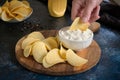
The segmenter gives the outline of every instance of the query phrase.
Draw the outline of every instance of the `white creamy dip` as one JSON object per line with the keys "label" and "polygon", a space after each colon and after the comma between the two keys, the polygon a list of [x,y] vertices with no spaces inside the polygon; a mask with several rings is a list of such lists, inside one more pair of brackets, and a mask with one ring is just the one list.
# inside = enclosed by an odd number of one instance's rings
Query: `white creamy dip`
{"label": "white creamy dip", "polygon": [[92,34],[90,30],[88,28],[86,31],[82,31],[78,29],[79,30],[70,31],[72,30],[64,30],[60,32],[61,36],[67,39],[75,41],[84,41],[91,37]]}

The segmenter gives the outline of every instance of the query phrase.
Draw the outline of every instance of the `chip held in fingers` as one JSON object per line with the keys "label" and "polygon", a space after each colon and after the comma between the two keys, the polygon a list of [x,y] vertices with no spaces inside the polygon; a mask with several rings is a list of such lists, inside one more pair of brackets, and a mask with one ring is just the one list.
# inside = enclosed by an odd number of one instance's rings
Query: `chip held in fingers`
{"label": "chip held in fingers", "polygon": [[77,17],[73,22],[69,29],[70,30],[75,30],[79,29],[83,31],[87,30],[90,25],[90,23],[88,22],[85,23],[80,20],[80,17]]}

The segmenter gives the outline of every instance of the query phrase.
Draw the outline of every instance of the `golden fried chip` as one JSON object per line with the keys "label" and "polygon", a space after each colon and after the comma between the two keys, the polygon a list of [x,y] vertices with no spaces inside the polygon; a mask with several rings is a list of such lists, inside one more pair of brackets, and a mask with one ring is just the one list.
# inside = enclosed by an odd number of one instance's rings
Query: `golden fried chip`
{"label": "golden fried chip", "polygon": [[3,11],[1,14],[1,19],[4,21],[9,21],[13,19],[8,15],[6,11]]}
{"label": "golden fried chip", "polygon": [[24,3],[25,5],[30,7],[30,6],[29,2],[24,0],[23,2],[22,0],[23,5]]}
{"label": "golden fried chip", "polygon": [[10,11],[8,8],[9,7],[2,7],[2,11],[6,11],[7,15],[12,18],[14,18],[14,16]]}
{"label": "golden fried chip", "polygon": [[37,41],[39,41],[39,39],[35,39],[30,37],[26,38],[25,38],[22,43],[21,47],[23,48],[21,49],[25,49],[26,46],[31,44]]}
{"label": "golden fried chip", "polygon": [[4,7],[9,7],[9,3],[8,0],[6,0],[6,2],[1,6]]}
{"label": "golden fried chip", "polygon": [[43,58],[44,58],[47,53],[47,50],[44,43],[41,41],[37,41],[39,42],[35,42],[33,46],[32,53],[34,58],[38,63],[42,63]]}
{"label": "golden fried chip", "polygon": [[29,55],[32,55],[32,46],[34,45],[27,45],[25,48],[23,53],[25,57],[29,57]]}
{"label": "golden fried chip", "polygon": [[89,22],[83,23],[78,16],[74,21],[69,29],[70,30],[75,30],[79,29],[83,31],[87,30],[90,25],[90,23]]}
{"label": "golden fried chip", "polygon": [[64,49],[62,45],[60,45],[60,56],[64,59],[66,59],[66,52],[67,50],[65,48]]}
{"label": "golden fried chip", "polygon": [[41,41],[45,39],[45,37],[41,34],[43,33],[39,32],[36,31],[31,33],[26,37],[33,37],[31,38],[39,39]]}
{"label": "golden fried chip", "polygon": [[59,49],[53,49],[49,51],[46,56],[46,62],[51,65],[54,65],[58,63],[65,62],[65,60],[60,57],[59,53]]}
{"label": "golden fried chip", "polygon": [[[27,6],[20,1],[16,0],[11,1],[9,3],[9,7],[10,11],[13,11],[17,9],[17,8],[24,7],[25,8],[29,8],[29,6]],[[23,10],[23,12],[24,12],[24,11]]]}
{"label": "golden fried chip", "polygon": [[18,21],[22,21],[26,18],[20,15],[17,15],[16,17],[15,15],[15,19]]}
{"label": "golden fried chip", "polygon": [[58,44],[55,37],[49,37],[43,40],[44,44],[45,43],[48,50],[51,50],[55,48],[58,48]]}
{"label": "golden fried chip", "polygon": [[11,12],[15,15],[19,15],[24,17],[28,16],[31,12],[30,8],[20,7],[15,10]]}
{"label": "golden fried chip", "polygon": [[70,49],[68,51],[67,49],[66,56],[67,62],[73,66],[81,66],[87,63],[88,61],[88,60],[83,58],[79,56]]}
{"label": "golden fried chip", "polygon": [[46,60],[46,55],[43,59],[43,62],[42,63],[45,68],[49,68],[50,67],[54,65],[52,65],[47,63]]}

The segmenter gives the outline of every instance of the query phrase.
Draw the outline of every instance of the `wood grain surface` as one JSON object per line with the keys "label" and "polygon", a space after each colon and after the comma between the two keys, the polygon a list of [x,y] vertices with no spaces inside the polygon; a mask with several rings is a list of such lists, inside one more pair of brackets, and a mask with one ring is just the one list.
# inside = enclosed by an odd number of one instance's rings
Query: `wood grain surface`
{"label": "wood grain surface", "polygon": [[[84,65],[81,67],[74,67],[67,63],[68,62],[64,63],[60,63],[53,66],[49,68],[45,68],[41,65],[43,64],[38,63],[34,60],[32,56],[28,57],[29,58],[24,57],[23,53],[23,49],[21,48],[21,44],[25,37],[24,37],[20,39],[17,43],[15,48],[16,56],[17,59],[20,64],[24,67],[30,70],[31,71],[44,74],[51,75],[60,75],[58,76],[67,75],[71,75],[81,73],[86,71],[90,69],[96,65],[99,61],[101,54],[101,50],[99,46],[96,41],[93,40],[93,41],[89,47],[80,51],[76,52],[78,55],[84,58],[88,59],[88,62]],[[43,30],[45,31],[41,31],[45,37],[54,36],[56,36],[57,32],[56,30]]]}

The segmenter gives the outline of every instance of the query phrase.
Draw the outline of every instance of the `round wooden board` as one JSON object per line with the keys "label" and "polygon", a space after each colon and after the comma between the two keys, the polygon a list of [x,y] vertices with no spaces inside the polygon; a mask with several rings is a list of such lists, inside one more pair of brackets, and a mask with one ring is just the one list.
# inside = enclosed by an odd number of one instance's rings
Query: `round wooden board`
{"label": "round wooden board", "polygon": [[[95,66],[98,62],[100,58],[101,54],[101,50],[99,46],[96,42],[96,41],[93,40],[92,44],[87,48],[83,50],[77,52],[78,55],[84,58],[88,59],[88,62],[84,65],[81,67],[74,67],[67,63],[68,62],[64,63],[57,64],[49,68],[45,68],[41,65],[43,64],[38,63],[34,60],[32,56],[28,57],[29,58],[24,57],[23,52],[23,50],[21,48],[21,44],[25,37],[24,37],[20,39],[17,43],[15,48],[16,56],[17,59],[20,64],[24,67],[32,71],[39,73],[50,75],[70,75],[84,72],[90,69]],[[43,30],[45,31],[41,31],[45,37],[54,36],[58,33],[57,32],[56,30]]]}

